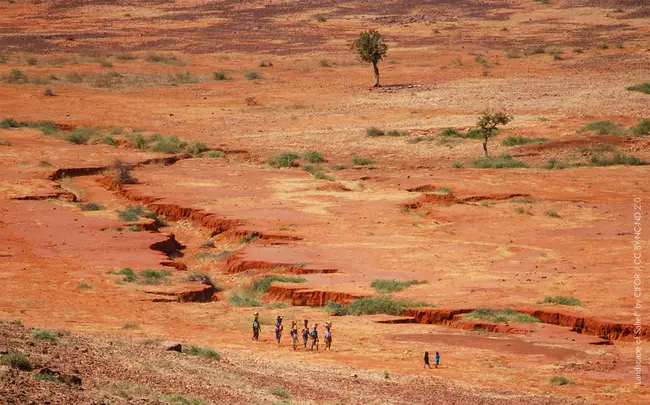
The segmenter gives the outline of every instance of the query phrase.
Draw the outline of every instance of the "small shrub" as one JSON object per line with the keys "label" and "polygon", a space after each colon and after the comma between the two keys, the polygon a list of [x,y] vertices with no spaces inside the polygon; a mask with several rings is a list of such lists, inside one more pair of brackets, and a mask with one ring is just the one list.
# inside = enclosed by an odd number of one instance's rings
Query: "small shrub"
{"label": "small shrub", "polygon": [[300,158],[307,161],[311,163],[320,163],[325,162],[325,160],[321,154],[320,152],[311,150],[301,153]]}
{"label": "small shrub", "polygon": [[26,59],[26,63],[31,66],[34,66],[38,64],[38,60],[34,57],[29,57]]}
{"label": "small shrub", "polygon": [[320,15],[318,15],[315,17],[316,21],[321,22],[326,22],[327,20],[324,16]]}
{"label": "small shrub", "polygon": [[233,306],[240,307],[256,307],[261,305],[255,296],[249,293],[235,293],[228,298],[229,303]]}
{"label": "small shrub", "polygon": [[346,308],[342,305],[336,302],[332,301],[328,301],[324,307],[324,310],[330,314],[330,315],[337,316],[341,316],[348,315]]}
{"label": "small shrub", "polygon": [[39,372],[39,373],[33,375],[32,377],[35,381],[52,382],[61,382],[60,378],[56,375],[51,373],[43,373]]}
{"label": "small shrub", "polygon": [[155,152],[165,153],[170,154],[178,154],[181,150],[187,146],[187,144],[179,139],[177,136],[173,135],[166,137],[159,134],[154,134],[152,137],[152,141],[151,150]]}
{"label": "small shrub", "polygon": [[138,329],[139,327],[137,323],[135,322],[129,321],[131,322],[126,322],[122,327],[122,329]]}
{"label": "small shrub", "polygon": [[182,352],[188,355],[193,356],[198,356],[213,360],[219,361],[220,357],[219,353],[211,349],[192,345],[194,346],[186,347],[185,346],[182,348]]}
{"label": "small shrub", "polygon": [[91,138],[99,136],[100,134],[98,130],[92,128],[82,127],[76,127],[71,133],[64,135],[64,139],[69,142],[75,144],[87,144]]}
{"label": "small shrub", "polygon": [[560,216],[555,210],[549,209],[544,212],[545,215],[551,217],[556,218],[560,218]]}
{"label": "small shrub", "polygon": [[444,187],[439,187],[435,189],[434,194],[449,194],[451,193],[451,189],[447,188],[449,187],[442,186]]}
{"label": "small shrub", "polygon": [[299,155],[295,153],[291,152],[281,152],[276,154],[269,157],[267,161],[270,166],[274,168],[290,167],[295,165],[294,161],[299,159]]}
{"label": "small shrub", "polygon": [[609,45],[606,43],[602,43],[598,45],[599,48],[603,50],[609,49]]}
{"label": "small shrub", "polygon": [[514,208],[514,212],[520,214],[525,214],[526,212],[526,211],[523,207],[519,206]]}
{"label": "small shrub", "polygon": [[222,158],[225,157],[225,153],[222,151],[211,151],[207,153],[206,152],[205,157],[212,159]]}
{"label": "small shrub", "polygon": [[576,53],[580,54],[584,52],[585,51],[581,48],[577,47],[576,49],[575,47],[572,51],[575,53]]}
{"label": "small shrub", "polygon": [[252,97],[246,97],[245,100],[246,105],[249,106],[257,106],[260,104],[258,100],[256,98]]}
{"label": "small shrub", "polygon": [[366,129],[366,135],[369,136],[373,137],[380,136],[384,136],[385,134],[385,132],[375,127],[370,127]]}
{"label": "small shrub", "polygon": [[218,71],[217,72],[213,72],[213,79],[216,81],[222,81],[227,80],[229,79],[227,74],[226,72]]}
{"label": "small shrub", "polygon": [[609,121],[595,121],[597,122],[592,122],[585,125],[577,131],[578,133],[589,132],[594,132],[599,135],[624,135],[624,128],[620,124]]}
{"label": "small shrub", "polygon": [[0,363],[19,370],[24,371],[29,371],[33,368],[27,357],[20,353],[14,352],[7,353],[9,354],[0,355]]}
{"label": "small shrub", "polygon": [[461,168],[463,167],[461,163],[458,161],[454,161],[453,163],[452,161],[451,167],[454,168]]}
{"label": "small shrub", "polygon": [[274,282],[302,283],[307,282],[303,277],[271,275],[273,276],[266,276],[262,279],[254,280],[250,287],[250,290],[259,293],[268,293],[270,285]]}
{"label": "small shrub", "polygon": [[374,163],[371,159],[367,158],[364,158],[357,155],[354,155],[350,161],[352,165],[359,166],[366,166],[373,165]]}
{"label": "small shrub", "polygon": [[92,285],[85,283],[80,283],[82,284],[78,284],[75,288],[75,290],[83,290],[92,289]]}
{"label": "small shrub", "polygon": [[412,144],[416,144],[422,142],[428,142],[432,141],[436,139],[434,136],[415,136],[417,137],[412,137],[406,140],[407,143]]}
{"label": "small shrub", "polygon": [[328,165],[329,169],[334,170],[344,170],[347,168],[346,165],[342,164],[332,164]]}
{"label": "small shrub", "polygon": [[166,270],[159,270],[148,269],[140,271],[139,275],[142,279],[138,282],[141,284],[148,285],[156,285],[160,284],[167,283],[167,278],[171,273]]}
{"label": "small shrub", "polygon": [[302,169],[307,172],[313,175],[318,172],[321,171],[322,171],[322,167],[320,165],[316,165],[308,164],[306,165],[304,165]]}
{"label": "small shrub", "polygon": [[104,207],[96,203],[91,202],[89,203],[81,204],[79,208],[83,211],[99,211],[104,209]]}
{"label": "small shrub", "polygon": [[269,393],[280,398],[282,398],[286,399],[290,397],[289,393],[283,388],[281,387],[274,387],[269,390]]}
{"label": "small shrub", "polygon": [[538,319],[526,314],[519,313],[509,307],[502,310],[481,309],[479,308],[472,312],[468,313],[463,316],[463,320],[472,321],[482,321],[492,323],[515,323],[513,322],[522,323],[536,323],[540,322]]}
{"label": "small shrub", "polygon": [[244,78],[248,80],[257,80],[261,78],[261,74],[259,72],[255,71],[248,71],[244,73]]}
{"label": "small shrub", "polygon": [[637,125],[634,126],[630,128],[630,131],[632,135],[637,136],[641,136],[650,135],[650,119],[646,118],[640,118],[638,121]]}
{"label": "small shrub", "polygon": [[148,142],[142,134],[138,133],[132,133],[128,135],[127,135],[126,139],[129,146],[136,149],[146,149],[148,145]]}
{"label": "small shrub", "polygon": [[191,141],[193,142],[189,142],[185,148],[185,153],[195,157],[200,155],[204,152],[208,150],[207,146],[204,142],[200,141]]}
{"label": "small shrub", "polygon": [[541,45],[540,45],[528,49],[524,52],[526,56],[542,54],[546,53],[546,47]]}
{"label": "small shrub", "polygon": [[320,59],[318,63],[320,67],[331,67],[331,66],[330,62],[326,59]]}
{"label": "small shrub", "polygon": [[32,338],[39,340],[53,342],[53,343],[57,343],[59,339],[58,338],[57,334],[51,331],[47,330],[37,330],[32,333]]}
{"label": "small shrub", "polygon": [[530,204],[536,203],[534,202],[536,201],[528,198],[527,198],[515,198],[510,200],[511,203]]}
{"label": "small shrub", "polygon": [[121,280],[122,282],[131,283],[136,281],[137,277],[136,273],[132,270],[129,268],[124,268],[118,271],[108,271],[107,274],[114,275],[122,275],[123,277]]}
{"label": "small shrub", "polygon": [[328,175],[321,171],[318,171],[313,174],[314,178],[321,180],[334,181],[335,181],[335,178],[332,176]]}
{"label": "small shrub", "polygon": [[[133,167],[131,163],[117,159],[114,162],[115,173],[114,176],[114,182],[118,184],[137,184],[137,179],[132,175]],[[130,217],[133,215],[126,214]],[[133,220],[134,222],[137,218]]]}
{"label": "small shrub", "polygon": [[66,82],[67,81],[73,83],[82,83],[84,80],[84,76],[77,72],[70,72],[65,75]]}
{"label": "small shrub", "polygon": [[542,168],[551,170],[554,169],[565,169],[571,166],[567,163],[563,161],[558,159],[553,158],[548,160],[541,166]]}
{"label": "small shrub", "polygon": [[200,82],[197,77],[188,71],[181,73],[175,73],[169,77],[169,82],[171,85],[188,84],[192,84]]}
{"label": "small shrub", "polygon": [[545,303],[562,305],[573,306],[579,306],[581,305],[581,301],[579,299],[571,297],[561,296],[546,296],[542,302],[540,303]]}
{"label": "small shrub", "polygon": [[519,136],[509,136],[500,143],[504,146],[516,146],[529,144],[534,143],[541,143],[545,142],[549,139],[541,137],[535,138],[527,138]]}
{"label": "small shrub", "polygon": [[0,140],[0,146],[10,146],[12,145],[10,141],[4,140]]}
{"label": "small shrub", "polygon": [[150,54],[144,59],[148,62],[153,63],[173,64],[177,64],[179,63],[178,59],[174,56],[167,56],[154,54]]}
{"label": "small shrub", "polygon": [[554,376],[549,380],[549,384],[555,386],[561,386],[566,385],[573,384],[573,381],[565,377],[561,376]]}
{"label": "small shrub", "polygon": [[626,88],[627,91],[639,92],[647,94],[650,94],[650,82],[646,82],[644,83],[643,83],[627,87]]}
{"label": "small shrub", "polygon": [[589,162],[591,166],[600,166],[623,165],[630,165],[634,166],[647,165],[648,162],[632,155],[627,155],[617,152],[611,155],[596,155],[592,156]]}
{"label": "small shrub", "polygon": [[47,97],[55,96],[55,94],[52,90],[48,88],[49,89],[45,89],[43,93],[44,96],[49,96]]}
{"label": "small shrub", "polygon": [[23,84],[28,82],[28,79],[26,75],[21,71],[17,69],[12,69],[6,78],[6,81],[11,84]]}
{"label": "small shrub", "polygon": [[362,298],[354,300],[353,302],[346,306],[347,313],[351,315],[372,315],[377,314],[400,315],[405,309],[413,307],[426,307],[432,305],[421,302],[398,301],[394,301],[389,297],[379,297],[377,298]]}
{"label": "small shrub", "polygon": [[411,280],[405,281],[398,281],[394,279],[390,280],[382,280],[378,279],[371,282],[371,286],[376,292],[381,293],[389,293],[398,292],[412,285],[426,284],[428,282],[424,281]]}
{"label": "small shrub", "polygon": [[514,159],[508,154],[503,154],[500,156],[495,158],[493,157],[485,157],[476,159],[472,161],[472,167],[482,169],[489,168],[523,168],[528,167],[525,162],[520,160]]}
{"label": "small shrub", "polygon": [[127,222],[134,222],[139,220],[140,216],[144,216],[145,211],[147,211],[144,206],[138,205],[127,205],[124,210],[117,210],[118,216],[120,220]]}
{"label": "small shrub", "polygon": [[120,54],[116,56],[116,59],[122,61],[131,61],[136,59],[137,58],[130,54]]}

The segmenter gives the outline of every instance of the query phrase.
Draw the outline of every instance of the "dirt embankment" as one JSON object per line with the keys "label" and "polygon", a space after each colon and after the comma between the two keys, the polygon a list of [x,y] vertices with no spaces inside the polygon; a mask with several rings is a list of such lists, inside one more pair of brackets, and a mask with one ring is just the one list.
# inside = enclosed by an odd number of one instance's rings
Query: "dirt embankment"
{"label": "dirt embankment", "polygon": [[269,291],[266,297],[268,300],[290,302],[295,306],[308,306],[317,307],[326,305],[329,301],[341,304],[347,304],[358,298],[365,297],[362,295],[357,295],[341,292],[312,290],[301,287],[274,284],[269,287]]}

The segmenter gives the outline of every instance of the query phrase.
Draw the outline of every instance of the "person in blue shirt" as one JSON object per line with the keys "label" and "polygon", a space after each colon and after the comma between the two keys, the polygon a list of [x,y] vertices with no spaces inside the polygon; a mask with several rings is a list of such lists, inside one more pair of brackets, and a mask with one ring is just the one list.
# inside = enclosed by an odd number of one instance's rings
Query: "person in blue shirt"
{"label": "person in blue shirt", "polygon": [[438,367],[440,360],[440,356],[438,351],[436,351],[435,354],[435,368],[439,368]]}

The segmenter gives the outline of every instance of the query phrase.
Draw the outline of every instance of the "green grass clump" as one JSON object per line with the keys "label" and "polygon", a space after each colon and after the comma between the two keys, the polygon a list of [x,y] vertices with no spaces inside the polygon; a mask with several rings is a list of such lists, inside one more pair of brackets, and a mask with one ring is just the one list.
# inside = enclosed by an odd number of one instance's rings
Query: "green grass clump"
{"label": "green grass clump", "polygon": [[1,364],[23,371],[29,371],[32,369],[32,365],[26,356],[20,353],[14,352],[10,352],[0,356],[0,364]]}
{"label": "green grass clump", "polygon": [[259,233],[255,232],[252,232],[254,233],[244,235],[240,240],[240,244],[247,244],[252,242],[256,240],[260,237]]}
{"label": "green grass clump", "polygon": [[267,293],[272,282],[276,282],[303,283],[307,280],[301,277],[287,276],[271,275],[273,276],[267,276],[261,279],[254,280],[249,289],[254,292],[259,293]]}
{"label": "green grass clump", "polygon": [[259,72],[255,71],[248,71],[244,73],[244,78],[248,80],[257,80],[261,78],[261,74]]}
{"label": "green grass clump", "polygon": [[619,124],[611,121],[594,121],[596,122],[591,122],[585,125],[577,131],[578,133],[589,132],[593,132],[599,135],[622,135],[625,133],[625,129]]}
{"label": "green grass clump", "polygon": [[453,191],[447,187],[443,186],[435,189],[434,194],[449,194]]}
{"label": "green grass clump", "polygon": [[100,135],[99,131],[95,129],[83,127],[77,127],[70,133],[63,136],[64,139],[69,142],[75,144],[87,144],[91,138],[96,137]]}
{"label": "green grass clump", "polygon": [[131,147],[137,149],[146,149],[148,146],[148,142],[147,140],[142,134],[134,132],[134,133],[129,134],[126,136],[127,144]]}
{"label": "green grass clump", "polygon": [[124,210],[115,210],[118,214],[119,219],[126,222],[133,222],[138,221],[140,217],[148,218],[158,220],[158,218],[156,214],[145,207],[141,205],[127,205]]}
{"label": "green grass clump", "polygon": [[200,82],[197,77],[188,71],[182,73],[175,73],[169,77],[169,84],[173,85],[188,84],[192,84]]}
{"label": "green grass clump", "polygon": [[56,333],[48,330],[37,330],[32,333],[32,338],[39,340],[53,342],[53,343],[57,343],[59,339]]}
{"label": "green grass clump", "polygon": [[192,156],[196,157],[200,155],[204,152],[208,150],[207,146],[204,142],[200,141],[192,141],[187,144],[185,148],[185,153]]}
{"label": "green grass clump", "polygon": [[295,165],[294,161],[300,158],[298,154],[291,152],[281,152],[271,156],[267,159],[267,163],[274,168],[279,168],[290,167]]}
{"label": "green grass clump", "polygon": [[211,349],[192,345],[194,346],[184,347],[182,348],[182,352],[188,355],[194,356],[198,356],[214,360],[220,360],[220,356],[219,353]]}
{"label": "green grass clump", "polygon": [[513,322],[522,323],[536,323],[541,322],[536,318],[526,314],[520,313],[510,308],[506,308],[502,310],[481,309],[479,308],[472,312],[468,313],[463,316],[463,320],[494,323],[515,323]]}
{"label": "green grass clump", "polygon": [[32,377],[35,381],[52,382],[61,382],[60,378],[55,375],[56,374],[48,373],[42,373],[38,373],[33,375]]}
{"label": "green grass clump", "polygon": [[485,157],[476,159],[472,161],[472,166],[475,168],[485,169],[486,168],[523,168],[528,167],[526,163],[522,161],[517,159],[513,159],[509,154],[503,154],[498,157]]}
{"label": "green grass clump", "polygon": [[[480,130],[475,128],[471,129],[466,132],[459,131],[453,128],[445,128],[438,132],[438,135],[444,137],[450,137],[472,139],[479,139],[484,138]],[[497,135],[499,131],[497,129],[493,132],[493,136]]]}
{"label": "green grass clump", "polygon": [[82,204],[79,206],[82,211],[99,211],[104,209],[104,207],[103,206],[96,203],[91,202],[89,203]]}
{"label": "green grass clump", "polygon": [[153,63],[174,64],[179,64],[180,61],[174,56],[168,55],[169,56],[154,54],[150,54],[144,59],[148,62]]}
{"label": "green grass clump", "polygon": [[181,394],[175,394],[171,395],[163,396],[162,399],[166,403],[182,405],[204,405],[203,401],[197,398],[187,397]]}
{"label": "green grass clump", "polygon": [[146,269],[139,272],[140,280],[137,282],[140,284],[151,285],[155,285],[162,284],[167,282],[167,277],[172,274],[166,270],[160,270]]}
{"label": "green grass clump", "polygon": [[627,155],[617,152],[610,155],[595,155],[590,158],[589,164],[593,166],[601,166],[624,165],[628,165],[635,166],[646,165],[649,163],[646,161],[631,155]]}
{"label": "green grass clump", "polygon": [[641,136],[650,135],[650,119],[646,118],[640,118],[638,121],[637,125],[634,126],[630,128],[630,131],[632,135],[637,136]]}
{"label": "green grass clump", "polygon": [[346,165],[342,164],[332,164],[328,165],[329,169],[334,170],[344,170],[347,168]]}
{"label": "green grass clump", "polygon": [[213,72],[213,79],[216,81],[222,81],[227,80],[229,79],[227,73],[222,71],[216,71],[218,72]]}
{"label": "green grass clump", "polygon": [[407,136],[408,134],[409,133],[402,132],[395,130],[386,131],[379,129],[375,127],[370,127],[366,129],[366,135],[372,137],[389,136],[396,137],[403,136]]}
{"label": "green grass clump", "polygon": [[351,159],[351,164],[355,166],[366,166],[373,165],[374,163],[371,159],[358,156],[359,155],[354,155]]}
{"label": "green grass clump", "polygon": [[92,289],[92,285],[85,283],[81,283],[75,287],[75,290],[81,290]]}
{"label": "green grass clump", "polygon": [[345,307],[346,313],[350,315],[369,315],[378,314],[399,315],[406,309],[413,307],[430,307],[431,305],[423,302],[395,301],[390,297],[379,297],[375,298],[363,298],[357,299]]}
{"label": "green grass clump", "polygon": [[128,322],[126,322],[122,327],[122,329],[138,329],[139,327],[137,323],[132,321]]}
{"label": "green grass clump", "polygon": [[571,165],[566,162],[559,159],[558,159],[553,158],[548,160],[541,166],[542,168],[551,170],[554,169],[565,169],[569,167]]}
{"label": "green grass clump", "polygon": [[650,94],[650,82],[646,82],[644,83],[643,83],[627,87],[626,88],[627,91],[642,92],[640,93]]}
{"label": "green grass clump", "polygon": [[428,282],[426,281],[411,280],[405,281],[398,281],[394,279],[390,280],[384,280],[379,279],[371,281],[371,286],[376,292],[381,293],[389,293],[398,292],[412,285],[426,284]]}
{"label": "green grass clump", "polygon": [[240,307],[254,307],[261,306],[256,296],[249,292],[244,292],[242,293],[235,293],[231,295],[228,299],[229,303],[233,306]]}
{"label": "green grass clump", "polygon": [[565,377],[561,376],[554,376],[549,380],[549,384],[555,386],[561,386],[566,385],[573,384],[573,381]]}
{"label": "green grass clump", "polygon": [[225,153],[222,151],[210,151],[205,154],[205,157],[210,159],[214,159],[221,158],[225,157]]}
{"label": "green grass clump", "polygon": [[325,160],[320,152],[311,150],[310,151],[306,151],[300,154],[300,158],[311,163],[321,163],[325,162]]}
{"label": "green grass clump", "polygon": [[28,77],[21,71],[17,69],[12,69],[6,77],[6,81],[11,84],[23,84],[28,83]]}
{"label": "green grass clump", "polygon": [[561,296],[546,296],[541,303],[547,304],[553,304],[573,306],[580,306],[581,302],[579,299],[571,297]]}
{"label": "green grass clump", "polygon": [[315,171],[317,172],[313,173],[314,178],[321,180],[331,181],[335,181],[335,179],[333,176],[329,175],[328,175],[322,171]]}
{"label": "green grass clump", "polygon": [[290,397],[290,395],[284,388],[280,387],[274,387],[269,390],[269,393],[280,398],[282,398],[286,399]]}
{"label": "green grass clump", "polygon": [[322,167],[320,165],[316,165],[308,164],[302,167],[303,170],[313,175],[314,174],[320,171],[322,171]]}
{"label": "green grass clump", "polygon": [[341,316],[346,315],[348,314],[346,308],[342,305],[337,302],[332,301],[328,301],[324,307],[323,307],[325,311],[327,311],[330,315],[337,316]]}
{"label": "green grass clump", "polygon": [[152,139],[151,150],[155,152],[159,152],[163,153],[174,154],[181,152],[181,150],[187,146],[187,144],[174,135],[171,135],[166,137],[157,133],[152,135]]}
{"label": "green grass clump", "polygon": [[555,210],[549,209],[544,212],[545,215],[551,217],[556,218],[560,218],[560,216]]}
{"label": "green grass clump", "polygon": [[115,270],[109,271],[105,274],[116,275],[122,275],[123,277],[121,280],[122,282],[131,283],[136,281],[137,277],[136,273],[131,269],[129,268],[124,268],[116,272]]}
{"label": "green grass clump", "polygon": [[500,143],[504,146],[517,146],[534,143],[541,143],[545,142],[549,139],[541,137],[535,138],[527,138],[519,136],[509,136]]}

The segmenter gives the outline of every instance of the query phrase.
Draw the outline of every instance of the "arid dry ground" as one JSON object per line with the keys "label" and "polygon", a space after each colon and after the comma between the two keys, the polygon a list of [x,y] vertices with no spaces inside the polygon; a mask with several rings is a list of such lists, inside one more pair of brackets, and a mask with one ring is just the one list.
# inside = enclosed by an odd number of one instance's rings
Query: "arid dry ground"
{"label": "arid dry ground", "polygon": [[[642,385],[635,386],[633,231],[634,198],[640,198],[644,216],[650,188],[647,165],[593,165],[622,155],[650,161],[650,139],[640,123],[650,116],[650,95],[625,88],[650,81],[650,6],[646,1],[560,0],[331,2],[301,1],[30,1],[0,2],[0,120],[6,119],[0,130],[0,319],[0,350],[24,353],[35,366],[31,372],[0,366],[0,403],[173,403],[459,403],[650,403],[645,356]],[[392,294],[392,299],[429,303],[396,315],[334,316],[321,307],[329,301],[347,304],[358,298],[380,295],[369,285],[379,279],[427,281]],[[445,128],[467,131],[485,109],[506,111],[515,118],[488,146],[492,157],[507,153],[529,167],[479,170],[472,162],[482,154],[480,140],[439,134]],[[382,87],[371,90],[372,69],[356,60],[348,45],[362,29],[378,28],[390,44],[387,59],[380,64]],[[333,351],[293,352],[288,341],[288,321],[308,318],[312,322],[333,321]],[[462,320],[465,313],[477,308],[513,308],[542,322],[505,324]],[[256,307],[233,305],[233,298],[249,298],[248,285],[266,275],[303,277],[304,283],[273,282]],[[164,352],[156,344],[161,339],[213,348],[221,354],[220,362]],[[291,168],[273,168],[266,159],[281,151],[318,151],[327,162],[313,163],[298,158]],[[171,273],[159,286],[126,282],[113,271],[165,269]],[[61,383],[33,380],[40,366],[81,375],[83,390]],[[113,160],[133,162],[137,184],[114,185]],[[144,141],[157,133],[177,136],[195,148],[179,152]],[[30,327],[70,331],[53,343],[42,342],[14,320]],[[157,214],[128,220],[116,213],[138,203]],[[441,352],[441,368],[423,371],[421,357],[424,350]],[[260,342],[249,341],[252,311],[261,311],[263,331]],[[275,315],[285,315],[285,335],[279,348],[271,335]],[[540,303],[549,295],[579,298],[581,306]],[[508,136],[545,139],[519,146],[503,146]],[[366,136],[368,127],[400,131],[400,136]],[[207,274],[220,289],[187,278],[196,272]],[[650,330],[643,326],[640,347],[647,353]],[[370,166],[350,163],[354,155],[372,160]],[[175,394],[201,402],[182,402]],[[594,131],[583,126],[602,121]],[[568,384],[552,385],[561,376]],[[90,202],[102,207],[86,211]]]}

